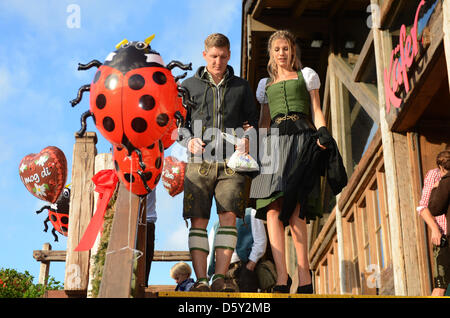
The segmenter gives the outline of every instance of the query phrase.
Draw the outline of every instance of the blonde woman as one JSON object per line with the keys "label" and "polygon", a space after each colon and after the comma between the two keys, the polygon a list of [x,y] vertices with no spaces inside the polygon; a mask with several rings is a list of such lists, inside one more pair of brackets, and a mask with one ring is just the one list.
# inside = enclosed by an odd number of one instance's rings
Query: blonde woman
{"label": "blonde woman", "polygon": [[299,280],[297,293],[313,293],[312,282],[307,253],[307,235],[306,220],[308,216],[302,206],[305,201],[305,196],[300,195],[289,210],[283,209],[283,205],[286,201],[285,195],[288,181],[298,167],[297,160],[300,156],[307,140],[313,140],[313,146],[317,152],[326,148],[331,138],[325,126],[325,121],[321,109],[319,93],[320,81],[316,72],[310,68],[301,68],[298,49],[295,44],[295,37],[289,31],[277,31],[270,36],[268,48],[270,58],[267,67],[270,78],[264,78],[259,83],[257,91],[257,98],[261,105],[259,128],[267,128],[278,129],[278,140],[269,134],[266,145],[275,141],[278,146],[277,151],[273,151],[271,157],[272,161],[277,163],[278,169],[269,173],[261,173],[252,182],[250,197],[256,198],[257,217],[267,220],[268,233],[277,272],[277,282],[272,292],[289,293],[292,281],[287,272],[285,253],[285,234],[284,227],[289,223],[297,256]]}

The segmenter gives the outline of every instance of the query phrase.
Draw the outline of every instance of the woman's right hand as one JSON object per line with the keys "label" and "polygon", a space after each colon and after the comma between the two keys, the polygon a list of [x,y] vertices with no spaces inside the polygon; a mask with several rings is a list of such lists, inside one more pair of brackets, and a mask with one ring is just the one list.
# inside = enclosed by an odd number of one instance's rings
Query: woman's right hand
{"label": "woman's right hand", "polygon": [[200,154],[204,152],[204,147],[206,144],[199,138],[193,138],[189,140],[188,145],[188,150],[193,154]]}

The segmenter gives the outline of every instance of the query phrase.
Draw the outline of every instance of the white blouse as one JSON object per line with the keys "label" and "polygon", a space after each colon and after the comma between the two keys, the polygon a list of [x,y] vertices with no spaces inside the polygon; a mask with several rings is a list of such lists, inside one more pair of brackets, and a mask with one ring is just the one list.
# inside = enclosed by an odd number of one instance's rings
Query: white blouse
{"label": "white blouse", "polygon": [[[307,89],[309,91],[320,88],[321,82],[320,84],[320,79],[318,75],[313,69],[306,67],[304,67],[301,71],[304,78]],[[263,104],[267,104],[268,100],[266,95],[266,91],[265,91],[268,78],[264,78],[259,81],[258,86],[256,92],[256,97],[259,103]]]}

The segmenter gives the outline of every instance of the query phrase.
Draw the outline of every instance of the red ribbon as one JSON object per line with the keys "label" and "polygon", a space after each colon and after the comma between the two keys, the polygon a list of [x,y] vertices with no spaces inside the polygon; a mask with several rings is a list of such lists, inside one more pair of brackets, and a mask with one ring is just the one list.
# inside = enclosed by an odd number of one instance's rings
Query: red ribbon
{"label": "red ribbon", "polygon": [[99,232],[103,229],[104,217],[108,204],[115,190],[118,180],[118,178],[114,170],[108,169],[100,171],[92,177],[92,180],[96,186],[95,191],[99,193],[96,211],[91,220],[83,236],[74,251],[86,251],[92,249]]}

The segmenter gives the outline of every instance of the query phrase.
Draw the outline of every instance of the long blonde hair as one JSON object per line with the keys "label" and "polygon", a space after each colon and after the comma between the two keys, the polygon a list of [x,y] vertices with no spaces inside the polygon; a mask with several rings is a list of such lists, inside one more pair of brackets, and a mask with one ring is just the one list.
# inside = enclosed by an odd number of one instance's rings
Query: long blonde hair
{"label": "long blonde hair", "polygon": [[299,48],[295,42],[295,36],[290,32],[286,30],[280,30],[273,33],[270,37],[268,43],[268,47],[269,61],[267,66],[267,70],[270,77],[270,82],[273,83],[276,79],[278,75],[278,69],[275,61],[272,54],[272,48],[273,42],[277,39],[283,39],[287,41],[289,46],[290,59],[290,63],[293,70],[297,71],[301,70],[302,66],[299,57]]}

